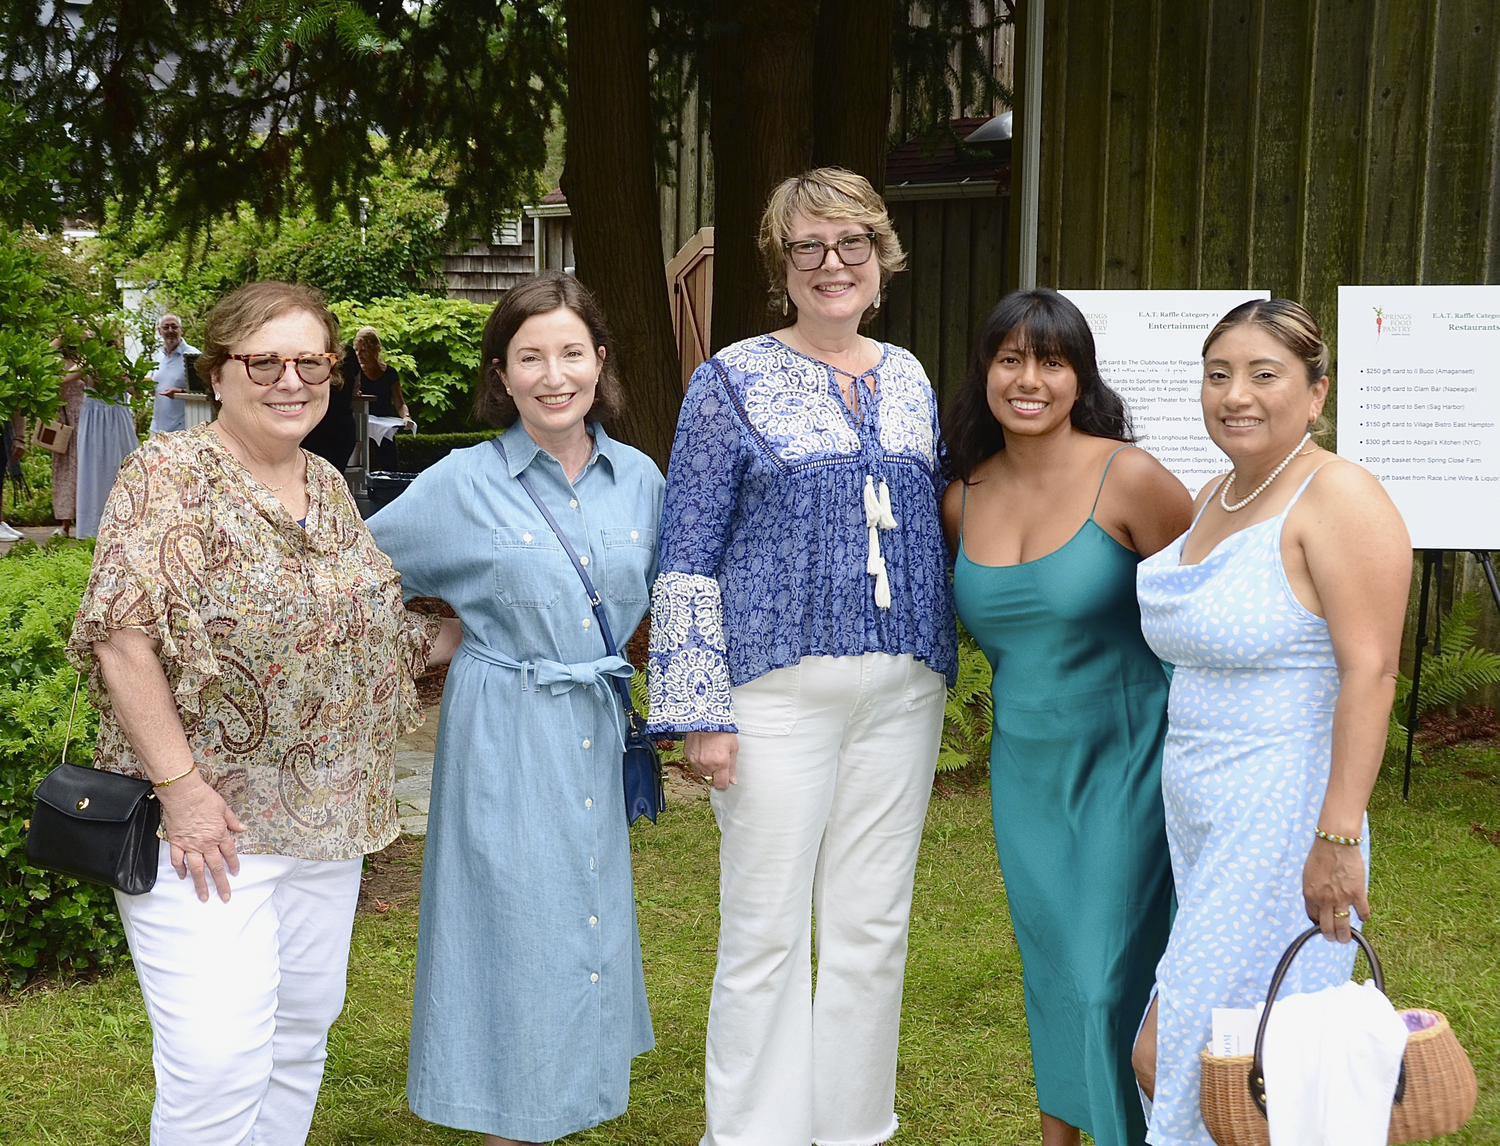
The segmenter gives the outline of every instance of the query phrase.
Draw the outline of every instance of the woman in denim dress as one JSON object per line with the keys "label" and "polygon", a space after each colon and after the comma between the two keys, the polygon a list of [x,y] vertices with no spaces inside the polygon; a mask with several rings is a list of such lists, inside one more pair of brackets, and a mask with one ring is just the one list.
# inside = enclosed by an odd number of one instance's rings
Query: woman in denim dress
{"label": "woman in denim dress", "polygon": [[547,1142],[617,1117],[627,1105],[631,1058],[653,1047],[635,914],[622,784],[622,713],[609,677],[631,675],[627,661],[608,656],[587,596],[563,548],[519,481],[527,478],[589,568],[614,633],[627,638],[646,614],[664,481],[648,456],[609,437],[599,421],[619,412],[620,391],[602,317],[591,295],[571,277],[553,272],[514,287],[497,306],[484,333],[480,412],[506,428],[501,438],[446,456],[368,524],[402,576],[404,594],[441,597],[457,611],[465,632],[444,688],[424,862],[408,1093],[412,1112],[429,1121],[485,1134],[488,1144]]}

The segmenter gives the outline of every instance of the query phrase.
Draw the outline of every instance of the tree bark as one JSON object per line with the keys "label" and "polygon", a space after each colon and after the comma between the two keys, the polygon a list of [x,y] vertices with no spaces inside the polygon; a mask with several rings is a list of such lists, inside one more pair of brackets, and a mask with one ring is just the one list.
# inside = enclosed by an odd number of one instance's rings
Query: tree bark
{"label": "tree bark", "polygon": [[615,339],[627,404],[619,436],[649,454],[665,470],[681,402],[680,367],[673,335],[663,260],[654,156],[655,126],[651,115],[647,32],[648,0],[568,0],[568,96],[566,158],[561,183],[573,217],[576,276],[596,294]]}
{"label": "tree bark", "polygon": [[817,8],[813,0],[716,0],[710,50],[712,81],[711,137],[715,180],[715,249],[712,345],[713,350],[779,325],[779,316],[769,312],[766,280],[757,249],[759,222],[769,193],[778,182],[811,166],[813,147],[813,48]]}
{"label": "tree bark", "polygon": [[863,175],[877,191],[883,193],[892,89],[893,4],[870,0],[820,0],[813,66],[813,114],[814,142],[812,158],[813,166],[838,165]]}

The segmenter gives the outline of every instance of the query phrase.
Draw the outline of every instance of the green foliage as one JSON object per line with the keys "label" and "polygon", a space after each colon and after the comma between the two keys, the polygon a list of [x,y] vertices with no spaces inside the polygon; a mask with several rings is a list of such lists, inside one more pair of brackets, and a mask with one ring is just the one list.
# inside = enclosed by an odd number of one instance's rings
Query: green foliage
{"label": "green foliage", "polygon": [[274,219],[307,204],[324,220],[341,204],[351,213],[379,171],[384,147],[402,155],[426,154],[442,170],[448,217],[455,234],[488,234],[504,213],[537,193],[535,175],[547,161],[545,137],[562,101],[566,58],[561,6],[556,0],[452,0],[407,4],[357,0],[99,0],[87,5],[58,5],[49,0],[11,0],[0,7],[0,69],[35,122],[67,126],[84,145],[69,154],[71,213],[102,217],[106,202],[119,195],[128,218],[144,207],[158,214],[171,233],[195,230],[244,206],[260,218]]}
{"label": "green foliage", "polygon": [[61,132],[26,117],[20,109],[0,99],[0,418],[19,410],[30,418],[50,418],[59,404],[64,365],[61,352],[50,345],[55,338],[67,344],[92,377],[92,385],[101,396],[116,397],[140,377],[110,339],[121,330],[112,279],[74,257],[57,235],[47,237],[34,228],[57,222],[56,183],[66,175],[67,147],[51,137]]}
{"label": "green foliage", "polygon": [[30,449],[21,457],[24,487],[19,487],[9,476],[5,482],[3,507],[0,507],[0,518],[12,525],[45,525],[54,521],[51,502],[51,453],[41,449]]}
{"label": "green foliage", "polygon": [[[56,966],[83,968],[111,966],[122,957],[125,947],[111,891],[31,868],[24,863],[24,839],[36,785],[61,759],[76,676],[62,655],[92,562],[93,544],[55,543],[42,550],[25,542],[0,561],[0,974],[14,988],[40,970]],[[87,763],[97,726],[97,713],[80,695],[68,754],[70,762]]]}
{"label": "green foliage", "polygon": [[[1424,655],[1418,715],[1441,708],[1452,710],[1479,688],[1500,682],[1500,655],[1473,647],[1475,625],[1482,605],[1478,591],[1471,591],[1454,601],[1451,610],[1439,625],[1440,656]],[[1404,752],[1407,733],[1405,719],[1409,711],[1412,681],[1402,673],[1398,677],[1388,730],[1387,751]]]}
{"label": "green foliage", "polygon": [[941,745],[937,762],[937,772],[956,771],[974,765],[988,766],[994,717],[992,692],[993,670],[972,636],[960,625],[958,674],[956,684],[948,691]]}
{"label": "green foliage", "polygon": [[60,221],[61,208],[57,185],[65,180],[74,150],[60,124],[48,121],[36,121],[28,117],[22,108],[0,101],[0,226],[19,228],[27,223],[38,228],[54,226]]}
{"label": "green foliage", "polygon": [[219,299],[248,280],[274,279],[316,286],[331,298],[360,301],[418,293],[442,293],[441,265],[445,247],[443,194],[422,157],[402,161],[383,153],[380,169],[367,188],[368,207],[358,204],[334,204],[327,219],[320,219],[310,206],[296,207],[265,221],[244,205],[210,223],[201,235],[191,236],[161,216],[123,218],[118,205],[111,205],[111,218],[90,250],[131,280],[156,283],[154,295],[183,319],[187,340],[194,343],[208,310]]}
{"label": "green foliage", "polygon": [[399,435],[397,439],[398,455],[401,472],[418,473],[428,468],[456,449],[472,447],[499,435],[499,430],[487,430],[470,433]]}
{"label": "green foliage", "polygon": [[[479,372],[481,332],[492,308],[470,301],[412,295],[404,297],[378,298],[367,303],[340,301],[331,305],[341,324],[341,334],[347,343],[359,327],[369,325],[380,333],[383,357],[400,373],[402,392],[419,427],[471,408]],[[407,448],[404,439],[397,449]]]}

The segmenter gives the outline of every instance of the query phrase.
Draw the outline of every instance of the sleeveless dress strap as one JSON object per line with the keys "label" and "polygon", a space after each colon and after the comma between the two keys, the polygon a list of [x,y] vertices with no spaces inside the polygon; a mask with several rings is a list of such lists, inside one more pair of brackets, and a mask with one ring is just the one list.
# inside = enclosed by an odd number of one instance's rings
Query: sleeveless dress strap
{"label": "sleeveless dress strap", "polygon": [[966,510],[967,483],[961,480],[961,504],[960,527],[958,533],[958,539],[961,547],[963,536],[963,532]]}
{"label": "sleeveless dress strap", "polygon": [[1124,449],[1129,447],[1129,443],[1119,447],[1110,454],[1103,471],[1090,512],[1088,520],[1092,520],[1097,507],[1098,500],[1102,494],[1102,489],[1110,467],[1115,456]]}
{"label": "sleeveless dress strap", "polygon": [[1337,459],[1331,457],[1320,465],[1307,476],[1299,486],[1279,516],[1285,517],[1300,498],[1312,480],[1324,467]]}

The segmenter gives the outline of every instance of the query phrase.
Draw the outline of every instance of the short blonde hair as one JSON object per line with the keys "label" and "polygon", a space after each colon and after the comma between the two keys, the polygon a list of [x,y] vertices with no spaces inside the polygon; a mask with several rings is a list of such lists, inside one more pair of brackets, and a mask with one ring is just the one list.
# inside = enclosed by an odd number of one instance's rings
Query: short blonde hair
{"label": "short blonde hair", "polygon": [[[880,292],[882,297],[892,275],[906,267],[906,257],[883,200],[866,178],[845,168],[830,166],[812,169],[783,181],[772,190],[762,217],[758,243],[768,281],[771,310],[780,311],[784,304],[791,306],[785,287],[788,262],[783,243],[790,239],[793,221],[799,212],[819,220],[860,222],[876,234],[876,257],[880,271]],[[861,320],[868,321],[876,310],[872,304]]]}
{"label": "short blonde hair", "polygon": [[353,344],[356,350],[363,348],[368,350],[372,348],[378,359],[382,349],[382,345],[379,333],[373,326],[363,326],[356,331],[353,340]]}

